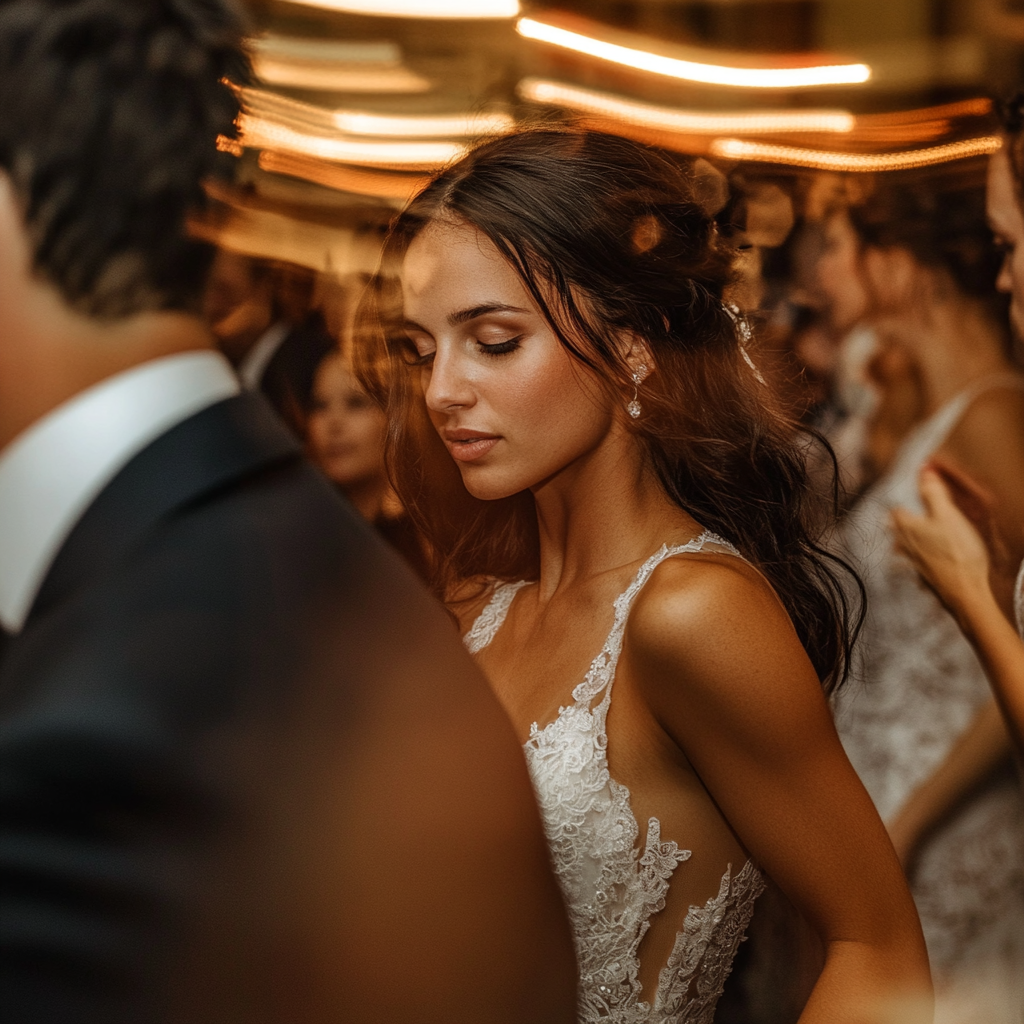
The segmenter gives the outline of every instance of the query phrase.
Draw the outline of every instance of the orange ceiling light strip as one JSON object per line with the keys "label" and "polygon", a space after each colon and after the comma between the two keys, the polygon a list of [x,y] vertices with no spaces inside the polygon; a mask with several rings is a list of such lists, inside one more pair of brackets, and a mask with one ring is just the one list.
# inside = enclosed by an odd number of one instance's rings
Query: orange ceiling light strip
{"label": "orange ceiling light strip", "polygon": [[337,135],[327,136],[297,130],[266,118],[243,114],[239,119],[239,140],[247,148],[271,150],[318,158],[330,161],[382,167],[396,167],[420,170],[434,170],[465,154],[465,145],[446,141],[410,141],[370,140]]}
{"label": "orange ceiling light strip", "polygon": [[858,122],[866,125],[879,126],[900,126],[938,120],[949,120],[961,117],[972,117],[991,115],[993,108],[993,102],[988,97],[978,97],[961,101],[925,108],[920,108],[890,113],[859,115]]}
{"label": "orange ceiling light strip", "polygon": [[291,99],[269,91],[242,87],[238,92],[247,113],[270,120],[299,131],[339,132],[351,135],[392,138],[419,139],[466,138],[506,131],[513,127],[514,121],[510,116],[500,113],[429,115],[394,115],[339,109],[335,110]]}
{"label": "orange ceiling light strip", "polygon": [[876,172],[918,168],[993,153],[1001,148],[1002,142],[998,136],[985,136],[937,146],[895,153],[879,154],[850,154],[751,142],[738,139],[718,139],[710,144],[711,155],[726,159],[770,163],[842,172]]}
{"label": "orange ceiling light strip", "polygon": [[557,46],[634,69],[681,80],[721,86],[776,89],[861,84],[871,79],[871,69],[863,63],[785,68],[747,68],[695,62],[666,56],[609,42],[530,18],[521,18],[516,25],[518,33],[526,38]]}
{"label": "orange ceiling light strip", "polygon": [[857,120],[853,114],[840,110],[815,110],[720,113],[690,111],[646,104],[601,92],[537,78],[528,78],[520,81],[517,92],[521,98],[541,104],[560,106],[567,109],[617,120],[638,126],[688,134],[765,134],[789,132],[848,133],[855,128]]}
{"label": "orange ceiling light strip", "polygon": [[427,175],[395,174],[335,165],[315,159],[268,151],[264,151],[259,155],[258,164],[263,171],[301,179],[335,190],[382,199],[407,201],[420,192],[432,179]]}
{"label": "orange ceiling light strip", "polygon": [[519,0],[287,0],[294,4],[339,12],[381,16],[438,19],[510,19],[520,15]]}

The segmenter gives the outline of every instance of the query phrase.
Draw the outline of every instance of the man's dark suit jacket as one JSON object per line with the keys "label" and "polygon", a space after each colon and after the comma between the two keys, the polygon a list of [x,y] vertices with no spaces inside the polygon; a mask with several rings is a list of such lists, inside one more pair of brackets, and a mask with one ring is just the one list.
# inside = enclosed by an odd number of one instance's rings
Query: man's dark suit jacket
{"label": "man's dark suit jacket", "polygon": [[[170,430],[133,459],[91,505],[59,552],[20,635],[4,638],[0,659],[0,1021],[16,1024],[94,1022],[342,1019],[312,973],[346,973],[330,947],[343,910],[326,911],[319,938],[310,939],[291,914],[313,916],[331,894],[306,892],[305,861],[324,816],[322,879],[344,875],[345,818],[372,832],[378,811],[360,809],[360,779],[346,779],[348,750],[369,791],[393,761],[402,772],[402,751],[361,755],[365,723],[395,719],[433,689],[443,703],[453,681],[474,693],[480,683],[449,622],[390,551],[305,461],[260,395],[243,395],[212,406]],[[387,865],[409,863],[412,850],[389,850],[383,834],[372,838]],[[361,898],[358,880],[336,896],[353,904]],[[372,851],[358,869],[366,875],[377,861]],[[402,821],[423,809],[419,797]]]}

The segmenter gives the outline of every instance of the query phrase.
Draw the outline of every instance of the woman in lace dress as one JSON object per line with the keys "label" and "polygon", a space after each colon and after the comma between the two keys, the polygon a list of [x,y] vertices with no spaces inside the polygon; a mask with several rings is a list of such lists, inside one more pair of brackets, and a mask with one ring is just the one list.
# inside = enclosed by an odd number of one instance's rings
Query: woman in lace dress
{"label": "woman in lace dress", "polygon": [[[837,576],[843,567],[821,555],[804,526],[804,461],[795,436],[746,353],[738,316],[722,303],[734,254],[715,229],[711,167],[682,164],[634,142],[587,131],[534,131],[489,141],[435,179],[395,223],[383,256],[401,280],[382,272],[370,288],[363,313],[367,384],[385,392],[391,416],[390,463],[399,496],[432,543],[438,581],[522,740],[575,935],[583,1023],[709,1022],[767,872],[817,928],[827,948],[826,964],[802,1020],[882,1021],[896,999],[915,1004],[901,1020],[927,1019],[930,985],[919,928],[898,863],[870,801],[842,753],[823,691],[841,679],[851,631]],[[391,373],[379,381],[371,372],[390,356]]]}
{"label": "woman in lace dress", "polygon": [[925,514],[917,515],[901,508],[892,513],[898,549],[910,558],[915,567],[954,617],[979,657],[995,693],[1010,732],[1024,758],[1024,638],[1024,562],[1020,566],[1015,580],[1013,610],[1017,636],[990,585],[991,560],[984,540],[969,518],[958,508],[948,485],[937,470],[927,466],[920,475],[920,489]]}
{"label": "woman in lace dress", "polygon": [[[874,324],[882,343],[902,349],[914,363],[921,390],[921,419],[903,440],[886,472],[868,489],[842,525],[840,550],[858,567],[868,592],[868,612],[851,679],[837,701],[837,723],[845,748],[884,819],[908,873],[925,934],[936,985],[936,1021],[960,1024],[1019,1024],[1024,991],[1024,802],[1010,756],[1012,747],[976,653],[937,598],[923,586],[912,566],[893,549],[889,520],[894,509],[920,510],[918,484],[921,468],[933,461],[974,482],[990,497],[995,527],[1007,545],[1014,570],[1024,556],[1024,381],[1011,361],[1003,308],[994,289],[1000,259],[985,224],[985,195],[980,170],[966,166],[887,178],[852,216],[861,239],[860,271],[871,299]],[[1002,596],[1008,608],[1011,575]]]}

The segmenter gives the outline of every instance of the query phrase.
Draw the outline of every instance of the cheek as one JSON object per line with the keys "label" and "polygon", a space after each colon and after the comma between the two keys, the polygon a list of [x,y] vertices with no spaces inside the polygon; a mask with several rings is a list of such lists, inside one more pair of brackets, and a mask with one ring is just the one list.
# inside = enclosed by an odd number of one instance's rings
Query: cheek
{"label": "cheek", "polygon": [[599,444],[612,427],[613,416],[608,398],[588,375],[560,350],[558,357],[497,377],[485,400],[494,416],[494,429],[506,439],[500,458],[480,465],[477,478],[473,479],[475,468],[470,466],[466,478],[467,487],[479,497],[498,497],[524,490],[550,477]]}
{"label": "cheek", "polygon": [[324,413],[314,411],[307,416],[306,427],[310,445],[315,449],[322,447],[328,433],[328,418]]}

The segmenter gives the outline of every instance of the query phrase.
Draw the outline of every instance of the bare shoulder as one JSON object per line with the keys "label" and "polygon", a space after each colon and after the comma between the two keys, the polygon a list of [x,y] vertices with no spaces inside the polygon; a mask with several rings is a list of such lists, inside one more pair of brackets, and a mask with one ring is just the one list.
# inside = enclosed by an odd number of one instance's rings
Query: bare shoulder
{"label": "bare shoulder", "polygon": [[656,713],[683,697],[700,701],[704,707],[724,707],[737,701],[749,706],[753,694],[785,701],[787,693],[796,700],[812,692],[816,701],[820,696],[820,684],[784,606],[767,580],[751,565],[731,555],[704,552],[666,560],[656,571],[634,605],[626,630],[626,645],[641,690]]}
{"label": "bare shoulder", "polygon": [[962,456],[976,455],[983,457],[992,451],[993,444],[997,449],[1018,450],[1024,446],[1024,376],[1021,387],[1002,386],[987,390],[972,401],[950,434],[944,447],[952,449]]}

